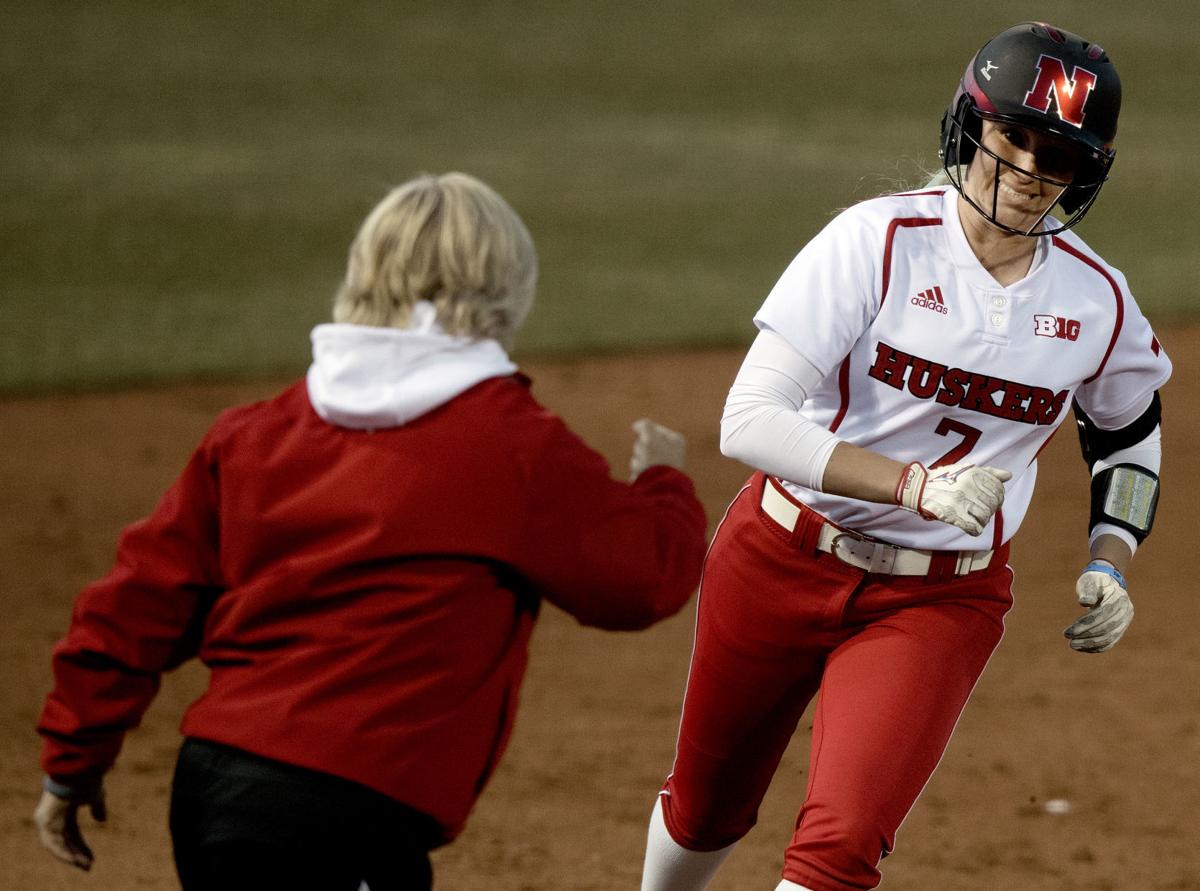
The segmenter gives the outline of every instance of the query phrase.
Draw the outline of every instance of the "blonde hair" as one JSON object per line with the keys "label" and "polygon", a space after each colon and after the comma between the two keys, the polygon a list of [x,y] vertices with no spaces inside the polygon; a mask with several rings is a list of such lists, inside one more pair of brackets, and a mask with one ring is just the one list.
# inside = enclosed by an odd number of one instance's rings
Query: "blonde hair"
{"label": "blonde hair", "polygon": [[533,305],[538,270],[536,253],[530,234],[516,212],[490,187],[468,174],[453,172],[438,176],[422,175],[393,189],[367,216],[350,248],[346,274],[334,300],[333,317],[335,322],[383,327],[405,327],[417,300],[433,303],[438,323],[449,334],[473,338],[494,338],[508,346]]}

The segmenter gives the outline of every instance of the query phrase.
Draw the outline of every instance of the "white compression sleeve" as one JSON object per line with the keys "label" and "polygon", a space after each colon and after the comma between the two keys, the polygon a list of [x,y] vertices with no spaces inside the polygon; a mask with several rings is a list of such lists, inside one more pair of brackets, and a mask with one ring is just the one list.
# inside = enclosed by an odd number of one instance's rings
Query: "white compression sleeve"
{"label": "white compression sleeve", "polygon": [[776,332],[766,329],[760,332],[750,348],[728,394],[721,422],[721,452],[767,473],[819,491],[826,466],[839,439],[826,429],[799,414],[798,410],[814,387],[824,378],[823,374]]}
{"label": "white compression sleeve", "polygon": [[[1161,442],[1161,426],[1156,426],[1153,431],[1142,440],[1132,446],[1114,452],[1105,458],[1097,461],[1093,468],[1092,476],[1119,464],[1134,464],[1149,470],[1157,475],[1160,471],[1162,451]],[[1089,548],[1102,533],[1116,536],[1126,543],[1132,552],[1137,552],[1138,542],[1130,532],[1113,524],[1099,523],[1091,530],[1089,537]]]}

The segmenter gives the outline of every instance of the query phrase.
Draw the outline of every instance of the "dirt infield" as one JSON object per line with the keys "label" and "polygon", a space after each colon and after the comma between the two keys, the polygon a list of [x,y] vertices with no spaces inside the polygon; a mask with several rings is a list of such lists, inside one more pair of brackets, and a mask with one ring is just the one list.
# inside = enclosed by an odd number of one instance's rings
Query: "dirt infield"
{"label": "dirt infield", "polygon": [[[1195,631],[1192,516],[1186,512],[1200,474],[1200,423],[1188,407],[1200,403],[1200,383],[1189,372],[1200,351],[1200,327],[1159,332],[1177,367],[1166,395],[1164,494],[1155,535],[1138,556],[1130,581],[1139,616],[1118,649],[1099,657],[1072,653],[1059,633],[1077,614],[1071,584],[1085,556],[1086,476],[1069,428],[1043,454],[1038,495],[1013,550],[1016,602],[1004,640],[975,693],[942,765],[899,834],[896,853],[884,863],[885,889],[1200,889],[1200,638]],[[176,889],[165,822],[170,770],[178,744],[178,716],[204,684],[204,670],[193,664],[167,678],[141,729],[131,734],[109,784],[111,822],[101,829],[84,822],[98,860],[89,876],[56,863],[38,846],[30,818],[38,786],[36,715],[50,682],[48,650],[64,629],[75,591],[108,568],[118,530],[150,508],[220,408],[275,392],[279,383],[192,387],[0,403],[0,548],[0,677],[0,889]],[[643,850],[645,819],[670,764],[691,641],[694,601],[679,616],[646,633],[616,636],[583,629],[552,607],[542,615],[512,747],[460,841],[434,855],[438,889],[635,889]],[[622,469],[627,459],[629,422],[645,413],[686,432],[691,442],[691,466],[713,525],[748,471],[718,454],[716,422],[739,352],[531,364],[536,394]],[[808,739],[802,731],[787,754],[753,833],[733,852],[715,889],[773,889],[805,782]],[[1070,803],[1066,813],[1050,813],[1044,805],[1055,798]]]}

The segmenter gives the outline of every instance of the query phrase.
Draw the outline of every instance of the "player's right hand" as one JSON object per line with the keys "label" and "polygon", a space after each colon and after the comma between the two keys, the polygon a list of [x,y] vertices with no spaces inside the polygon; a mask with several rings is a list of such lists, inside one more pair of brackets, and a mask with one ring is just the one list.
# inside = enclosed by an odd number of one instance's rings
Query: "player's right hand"
{"label": "player's right hand", "polygon": [[686,440],[683,435],[643,417],[632,424],[635,438],[630,464],[631,479],[635,479],[650,466],[665,465],[679,469],[683,469],[686,452]]}
{"label": "player's right hand", "polygon": [[961,462],[929,470],[916,461],[904,468],[897,488],[896,501],[900,506],[918,513],[926,519],[937,520],[956,526],[971,535],[979,535],[1005,500],[1003,483],[1011,479],[1012,474],[1007,470]]}

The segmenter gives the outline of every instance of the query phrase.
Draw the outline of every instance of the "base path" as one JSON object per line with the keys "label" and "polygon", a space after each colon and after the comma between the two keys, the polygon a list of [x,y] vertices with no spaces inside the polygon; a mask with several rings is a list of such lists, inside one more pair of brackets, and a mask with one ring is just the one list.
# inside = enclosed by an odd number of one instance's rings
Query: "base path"
{"label": "base path", "polygon": [[[1190,510],[1200,466],[1200,376],[1187,371],[1200,359],[1200,327],[1160,330],[1178,372],[1165,391],[1163,493],[1155,533],[1136,558],[1129,580],[1138,615],[1125,639],[1109,654],[1091,657],[1070,651],[1060,632],[1080,613],[1073,596],[1074,576],[1086,560],[1087,478],[1070,420],[1042,456],[1038,493],[1013,549],[1016,599],[1006,635],[976,691],[939,770],[898,835],[896,852],[882,864],[886,889],[1200,889],[1200,851],[1192,828],[1200,808],[1200,657],[1196,645],[1195,512]],[[0,888],[59,889],[100,888],[177,889],[166,826],[167,797],[182,711],[204,686],[205,671],[194,663],[169,676],[141,728],[131,734],[109,783],[110,823],[101,828],[82,818],[98,860],[87,878],[41,851],[30,818],[38,792],[36,717],[50,683],[49,648],[64,631],[75,592],[110,566],[118,530],[151,508],[220,408],[273,394],[282,382],[181,387],[0,402],[0,616]],[[694,600],[680,615],[645,633],[615,635],[586,630],[552,607],[542,611],[515,733],[508,753],[460,841],[434,855],[437,887],[446,891],[636,888],[647,817],[671,761],[691,642]],[[725,394],[740,362],[741,350],[527,363],[537,395],[625,473],[633,420],[645,414],[688,435],[690,467],[713,525],[750,471],[718,454],[718,421]],[[804,788],[809,740],[806,719],[783,762],[754,830],[731,856],[713,888],[735,891],[773,888]]]}

